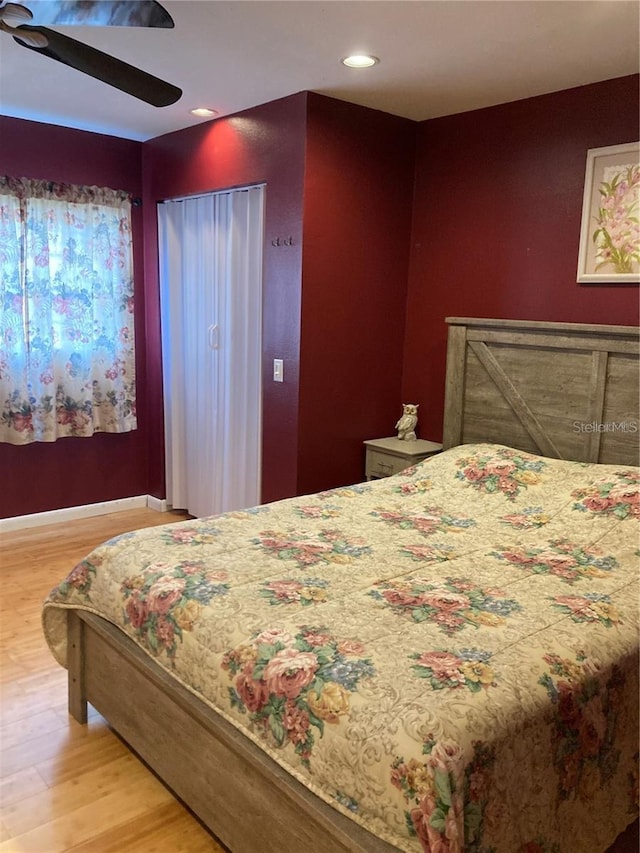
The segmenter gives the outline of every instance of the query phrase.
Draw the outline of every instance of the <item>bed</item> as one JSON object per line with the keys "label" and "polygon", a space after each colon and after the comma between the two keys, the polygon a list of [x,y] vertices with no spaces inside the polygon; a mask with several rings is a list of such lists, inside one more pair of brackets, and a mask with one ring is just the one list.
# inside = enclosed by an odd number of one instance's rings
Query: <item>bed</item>
{"label": "bed", "polygon": [[392,477],[229,514],[121,535],[88,555],[50,595],[43,609],[45,635],[56,658],[69,669],[69,708],[83,722],[89,702],[234,853],[249,851],[305,851],[555,853],[605,850],[637,815],[638,708],[638,332],[637,328],[449,318],[444,452]]}

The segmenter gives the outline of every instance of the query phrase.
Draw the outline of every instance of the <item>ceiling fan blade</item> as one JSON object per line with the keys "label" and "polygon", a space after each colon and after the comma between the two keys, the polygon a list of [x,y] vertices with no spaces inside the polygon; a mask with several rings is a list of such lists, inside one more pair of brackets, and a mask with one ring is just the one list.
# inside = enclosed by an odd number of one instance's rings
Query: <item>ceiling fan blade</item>
{"label": "ceiling fan blade", "polygon": [[[177,101],[183,93],[179,88],[122,61],[81,42],[44,27],[23,26],[18,28],[14,40],[22,46],[51,58],[104,82],[156,107],[167,106]],[[40,33],[46,37],[48,42],[47,47],[34,47],[21,41],[18,34],[22,31]]]}
{"label": "ceiling fan blade", "polygon": [[42,33],[35,31],[23,31],[20,35],[20,30],[14,26],[9,26],[5,19],[0,18],[0,31],[4,32],[15,37],[19,37],[21,42],[27,46],[43,48],[47,46],[48,42],[47,38]]}
{"label": "ceiling fan blade", "polygon": [[21,4],[27,7],[33,14],[33,24],[43,26],[65,26],[70,25],[105,26],[154,27],[174,28],[174,22],[168,12],[155,0],[21,0]]}

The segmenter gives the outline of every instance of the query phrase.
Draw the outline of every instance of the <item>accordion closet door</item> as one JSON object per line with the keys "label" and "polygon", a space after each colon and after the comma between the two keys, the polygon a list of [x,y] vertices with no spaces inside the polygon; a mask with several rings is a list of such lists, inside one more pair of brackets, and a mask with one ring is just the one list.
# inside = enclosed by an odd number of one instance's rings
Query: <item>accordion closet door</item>
{"label": "accordion closet door", "polygon": [[158,209],[167,503],[199,517],[256,505],[260,496],[262,267],[264,204],[264,186],[162,202]]}

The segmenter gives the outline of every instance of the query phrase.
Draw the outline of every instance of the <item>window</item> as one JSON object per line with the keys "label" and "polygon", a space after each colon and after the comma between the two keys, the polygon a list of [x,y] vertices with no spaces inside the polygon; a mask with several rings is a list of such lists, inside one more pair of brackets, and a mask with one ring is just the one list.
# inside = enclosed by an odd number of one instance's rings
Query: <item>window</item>
{"label": "window", "polygon": [[130,202],[127,193],[95,187],[81,187],[44,181],[0,177],[0,441],[23,445],[35,441],[52,441],[65,436],[89,436],[96,432],[125,432],[136,428],[132,248]]}

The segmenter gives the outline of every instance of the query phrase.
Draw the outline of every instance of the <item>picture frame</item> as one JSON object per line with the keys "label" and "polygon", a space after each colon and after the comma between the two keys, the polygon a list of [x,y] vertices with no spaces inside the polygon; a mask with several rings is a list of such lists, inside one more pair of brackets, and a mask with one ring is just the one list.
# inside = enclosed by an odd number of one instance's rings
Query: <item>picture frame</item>
{"label": "picture frame", "polygon": [[640,142],[630,143],[588,150],[585,177],[579,249],[577,282],[583,284],[640,284]]}

